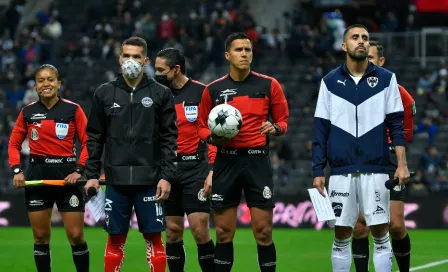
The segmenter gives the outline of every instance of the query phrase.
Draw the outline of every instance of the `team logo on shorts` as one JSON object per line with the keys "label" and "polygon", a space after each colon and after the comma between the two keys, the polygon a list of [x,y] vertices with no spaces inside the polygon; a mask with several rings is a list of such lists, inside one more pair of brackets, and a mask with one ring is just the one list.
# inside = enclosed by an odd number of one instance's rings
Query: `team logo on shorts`
{"label": "team logo on shorts", "polygon": [[148,108],[149,107],[153,105],[153,100],[149,97],[144,97],[141,101],[141,102],[143,106]]}
{"label": "team logo on shorts", "polygon": [[377,86],[378,82],[378,78],[376,77],[368,77],[367,80],[368,85],[372,88],[375,88],[373,87]]}
{"label": "team logo on shorts", "polygon": [[272,193],[269,187],[267,186],[265,186],[263,192],[263,197],[266,199],[270,199],[272,197]]}
{"label": "team logo on shorts", "polygon": [[200,189],[198,193],[198,200],[202,201],[200,202],[205,202],[207,200],[204,196],[204,189]]}
{"label": "team logo on shorts", "polygon": [[77,196],[76,195],[72,195],[69,201],[69,205],[72,207],[78,207],[79,205],[79,200]]}
{"label": "team logo on shorts", "polygon": [[397,192],[401,192],[405,187],[405,185],[397,185],[392,189]]}
{"label": "team logo on shorts", "polygon": [[62,140],[63,139],[67,136],[69,129],[69,124],[61,123],[56,123],[55,130],[57,138]]}
{"label": "team logo on shorts", "polygon": [[375,198],[376,202],[378,202],[382,199],[380,199],[380,195],[379,191],[375,191]]}
{"label": "team logo on shorts", "polygon": [[333,210],[335,215],[335,217],[340,217],[342,213],[343,204],[342,203],[334,202],[333,201],[332,206]]}
{"label": "team logo on shorts", "polygon": [[184,110],[186,118],[189,122],[193,122],[197,119],[198,115],[198,106],[187,106],[183,108],[185,109]]}
{"label": "team logo on shorts", "polygon": [[376,210],[373,214],[373,215],[384,214],[386,213],[384,209],[378,205],[377,204],[377,208]]}
{"label": "team logo on shorts", "polygon": [[39,139],[39,135],[37,130],[34,128],[32,128],[31,133],[31,139],[35,141]]}

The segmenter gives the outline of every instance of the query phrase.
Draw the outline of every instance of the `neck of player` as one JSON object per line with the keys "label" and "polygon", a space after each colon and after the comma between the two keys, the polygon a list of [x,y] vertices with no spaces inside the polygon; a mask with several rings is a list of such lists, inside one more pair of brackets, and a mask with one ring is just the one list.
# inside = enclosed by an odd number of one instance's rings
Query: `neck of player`
{"label": "neck of player", "polygon": [[346,65],[348,70],[352,75],[356,77],[360,77],[363,76],[367,68],[368,64],[368,60],[367,58],[363,60],[356,60],[350,57],[347,57]]}
{"label": "neck of player", "polygon": [[48,109],[50,109],[58,102],[59,98],[57,95],[56,96],[47,98],[41,97],[40,100],[43,105]]}
{"label": "neck of player", "polygon": [[177,89],[182,89],[184,85],[188,82],[189,78],[182,74],[180,74],[174,78],[171,82],[170,84],[170,88]]}
{"label": "neck of player", "polygon": [[231,65],[230,68],[230,72],[229,74],[231,78],[235,81],[244,81],[246,77],[250,74],[250,68],[248,69],[239,69]]}
{"label": "neck of player", "polygon": [[144,75],[143,71],[139,76],[134,79],[128,79],[127,77],[123,76],[124,79],[128,86],[134,88],[140,83]]}

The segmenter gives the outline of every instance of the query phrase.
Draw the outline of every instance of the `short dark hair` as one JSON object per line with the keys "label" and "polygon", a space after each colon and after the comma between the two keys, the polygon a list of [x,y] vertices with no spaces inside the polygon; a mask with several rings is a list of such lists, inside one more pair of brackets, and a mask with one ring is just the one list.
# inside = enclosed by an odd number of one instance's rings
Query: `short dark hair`
{"label": "short dark hair", "polygon": [[146,41],[142,38],[138,37],[131,37],[127,39],[122,43],[122,50],[124,45],[129,45],[138,46],[143,48],[143,54],[146,58],[147,52],[147,45]]}
{"label": "short dark hair", "polygon": [[355,28],[362,28],[366,30],[368,33],[368,31],[367,27],[361,24],[354,24],[346,28],[343,34],[343,40],[345,41],[347,33],[352,29]]}
{"label": "short dark hair", "polygon": [[384,49],[383,45],[378,41],[372,40],[368,43],[370,43],[370,46],[375,46],[377,49],[378,58],[384,57]]}
{"label": "short dark hair", "polygon": [[34,78],[36,81],[37,74],[41,71],[45,69],[51,69],[56,75],[56,77],[59,81],[59,74],[58,69],[54,66],[50,64],[44,64],[42,65],[38,68],[37,69],[35,73]]}
{"label": "short dark hair", "polygon": [[250,42],[250,39],[245,33],[241,32],[231,33],[226,39],[225,44],[225,51],[228,52],[229,52],[231,45],[234,40],[243,39],[248,39]]}
{"label": "short dark hair", "polygon": [[180,50],[173,48],[165,48],[158,52],[157,57],[165,59],[166,65],[170,67],[171,70],[175,65],[179,65],[180,67],[180,71],[184,74],[185,74],[186,68],[185,58],[183,54]]}

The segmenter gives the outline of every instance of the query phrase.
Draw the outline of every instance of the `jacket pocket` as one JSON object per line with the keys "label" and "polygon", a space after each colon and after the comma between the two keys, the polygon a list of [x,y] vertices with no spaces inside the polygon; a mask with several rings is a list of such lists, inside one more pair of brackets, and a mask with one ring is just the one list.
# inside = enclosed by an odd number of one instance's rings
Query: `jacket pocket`
{"label": "jacket pocket", "polygon": [[269,97],[264,93],[255,93],[257,94],[249,95],[249,114],[254,115],[266,115],[268,114],[269,104]]}

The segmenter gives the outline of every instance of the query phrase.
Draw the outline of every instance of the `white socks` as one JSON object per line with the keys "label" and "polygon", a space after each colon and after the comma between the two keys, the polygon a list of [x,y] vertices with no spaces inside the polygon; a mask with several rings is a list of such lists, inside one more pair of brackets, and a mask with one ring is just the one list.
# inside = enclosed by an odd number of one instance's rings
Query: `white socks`
{"label": "white socks", "polygon": [[351,253],[350,238],[341,240],[334,238],[331,257],[332,261],[333,272],[349,272],[351,267],[352,259]]}
{"label": "white socks", "polygon": [[374,243],[374,249],[373,258],[375,270],[377,272],[390,272],[392,268],[392,265],[393,257],[391,245],[389,239],[389,233],[388,233],[383,237],[377,238],[373,237]]}

